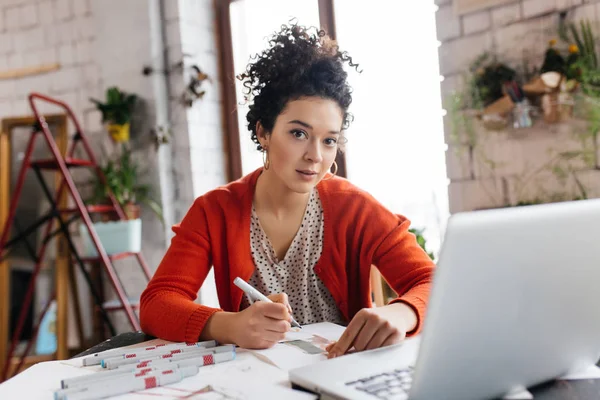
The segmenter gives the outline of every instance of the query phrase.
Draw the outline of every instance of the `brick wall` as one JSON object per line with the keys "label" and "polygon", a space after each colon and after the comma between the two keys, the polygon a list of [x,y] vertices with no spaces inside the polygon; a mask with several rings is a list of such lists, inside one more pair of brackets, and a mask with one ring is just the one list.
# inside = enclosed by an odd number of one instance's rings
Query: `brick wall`
{"label": "brick wall", "polygon": [[[454,212],[502,206],[538,198],[548,199],[560,192],[576,192],[573,181],[561,182],[543,166],[548,163],[550,152],[562,149],[581,149],[576,136],[587,129],[584,122],[576,119],[567,123],[548,124],[538,121],[531,129],[508,129],[498,132],[486,131],[480,124],[474,123],[479,143],[475,149],[463,143],[456,143],[451,137],[450,115],[446,115],[444,123],[446,142],[449,146],[446,153],[450,211]],[[485,51],[497,55],[499,60],[514,68],[521,66],[524,60],[537,67],[541,65],[548,41],[556,37],[560,12],[566,12],[568,20],[590,19],[597,22],[600,15],[600,3],[594,0],[522,0],[456,17],[451,0],[434,0],[439,7],[436,15],[438,40],[442,43],[439,49],[440,72],[444,77],[441,87],[445,108],[449,108],[447,98],[455,90],[461,90],[464,86],[463,74],[474,59]],[[600,197],[600,174],[597,154],[592,165],[575,165],[576,177],[587,186],[589,197]],[[496,161],[495,167],[490,169],[487,160]]]}
{"label": "brick wall", "polygon": [[[155,100],[151,77],[142,75],[142,67],[151,64],[151,40],[148,4],[143,1],[99,0],[3,0],[0,4],[0,71],[51,63],[60,63],[60,69],[54,72],[18,79],[0,80],[0,118],[31,115],[25,96],[33,90],[61,99],[72,106],[86,134],[96,147],[96,155],[101,159],[102,149],[112,149],[100,122],[100,114],[89,101],[90,97],[104,99],[106,88],[115,85],[128,92],[137,94],[141,100],[139,110],[133,122],[132,141],[136,157],[143,161],[144,181],[153,185],[155,198],[161,200],[160,190],[167,190],[163,197],[173,206],[174,221],[180,220],[198,195],[226,182],[220,106],[221,102],[216,49],[216,24],[211,0],[169,0],[163,2],[165,39],[166,43],[169,91],[170,148],[173,165],[160,165],[151,132],[155,125]],[[170,241],[169,235],[150,211],[144,210],[142,216],[144,229],[142,249],[152,271],[157,267]],[[211,76],[212,84],[206,84],[207,95],[190,109],[183,106],[180,100],[187,81],[186,69],[174,68],[182,59],[186,67],[195,63]],[[130,263],[117,264],[124,285],[132,297],[138,296],[146,285],[137,269],[132,269]],[[159,169],[166,169],[172,187],[159,188]],[[120,332],[130,330],[128,323],[119,316],[116,323]],[[57,112],[52,108],[43,108],[42,112]]]}

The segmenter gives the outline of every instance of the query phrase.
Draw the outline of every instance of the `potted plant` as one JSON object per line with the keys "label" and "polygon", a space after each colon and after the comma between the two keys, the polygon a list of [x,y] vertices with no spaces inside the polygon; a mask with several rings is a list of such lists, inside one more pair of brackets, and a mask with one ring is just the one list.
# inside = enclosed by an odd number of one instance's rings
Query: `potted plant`
{"label": "potted plant", "polygon": [[131,149],[123,143],[121,152],[117,160],[109,159],[101,168],[106,180],[107,184],[105,185],[99,180],[94,181],[94,188],[92,198],[88,201],[94,204],[105,203],[107,202],[109,190],[113,193],[117,201],[123,208],[128,219],[135,219],[139,218],[140,212],[140,203],[149,207],[162,222],[163,220],[162,209],[158,202],[150,197],[150,186],[146,184],[139,184],[139,164],[133,159]]}
{"label": "potted plant", "polygon": [[[104,166],[100,167],[106,179],[106,185],[99,179],[93,181],[93,195],[86,201],[91,204],[105,204],[109,201],[108,197],[109,191],[113,194],[116,200],[122,207],[127,217],[125,221],[118,220],[115,214],[93,224],[96,232],[107,254],[113,254],[125,252],[139,252],[141,248],[141,231],[140,204],[146,204],[164,224],[161,206],[149,196],[150,186],[139,183],[139,164],[133,159],[131,149],[124,144],[121,151],[116,159],[109,159]],[[86,226],[82,223],[79,230],[83,240],[84,252],[90,257],[97,255]]]}
{"label": "potted plant", "polygon": [[130,134],[130,126],[131,118],[134,106],[137,100],[137,96],[123,92],[116,87],[109,87],[106,92],[106,102],[104,103],[98,100],[92,98],[90,99],[102,113],[102,122],[108,124],[107,129],[114,142],[128,142]]}

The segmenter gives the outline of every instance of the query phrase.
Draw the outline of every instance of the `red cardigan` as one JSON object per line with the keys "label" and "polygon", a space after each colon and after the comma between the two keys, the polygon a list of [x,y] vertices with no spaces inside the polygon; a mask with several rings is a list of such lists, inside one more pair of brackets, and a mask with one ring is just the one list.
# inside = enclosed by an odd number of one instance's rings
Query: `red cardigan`
{"label": "red cardigan", "polygon": [[[238,276],[247,281],[255,269],[250,248],[250,230],[251,208],[256,182],[261,168],[246,177],[198,197],[181,222],[173,227],[175,234],[171,244],[152,279],[141,296],[140,320],[143,331],[148,334],[171,341],[197,341],[204,326],[212,314],[222,310],[193,303],[212,265],[213,266],[219,302],[224,311],[239,312],[243,292],[232,282]],[[404,217],[391,213],[371,196],[342,178],[336,177],[320,182],[317,186],[324,213],[324,238],[322,254],[314,269],[332,295],[344,317],[349,321],[362,308],[371,307],[370,268],[375,264],[385,279],[400,296],[392,302],[403,301],[417,312],[417,327],[412,333],[417,333],[421,328],[428,299],[434,264],[418,244],[414,235],[408,232],[410,222]]]}

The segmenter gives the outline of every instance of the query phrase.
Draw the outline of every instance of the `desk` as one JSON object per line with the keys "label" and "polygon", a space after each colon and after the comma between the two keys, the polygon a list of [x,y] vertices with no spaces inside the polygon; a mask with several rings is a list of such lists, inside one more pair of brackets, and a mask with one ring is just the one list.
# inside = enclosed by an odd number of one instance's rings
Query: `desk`
{"label": "desk", "polygon": [[[596,400],[600,398],[600,379],[594,380],[577,380],[571,381],[557,380],[539,385],[529,389],[534,396],[534,400]],[[130,345],[153,339],[155,338],[140,332],[130,332],[118,335],[99,344],[77,355],[76,357],[83,356],[118,347]]]}

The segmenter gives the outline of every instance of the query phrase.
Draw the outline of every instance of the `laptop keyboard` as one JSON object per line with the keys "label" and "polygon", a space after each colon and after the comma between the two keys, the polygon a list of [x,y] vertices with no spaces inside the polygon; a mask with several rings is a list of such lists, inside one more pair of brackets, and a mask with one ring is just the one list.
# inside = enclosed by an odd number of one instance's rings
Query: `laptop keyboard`
{"label": "laptop keyboard", "polygon": [[412,378],[414,367],[411,366],[403,369],[395,369],[390,371],[359,379],[346,383],[346,385],[361,391],[372,395],[376,398],[390,400],[403,400],[408,398],[408,392],[412,382]]}

